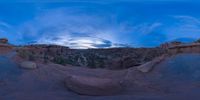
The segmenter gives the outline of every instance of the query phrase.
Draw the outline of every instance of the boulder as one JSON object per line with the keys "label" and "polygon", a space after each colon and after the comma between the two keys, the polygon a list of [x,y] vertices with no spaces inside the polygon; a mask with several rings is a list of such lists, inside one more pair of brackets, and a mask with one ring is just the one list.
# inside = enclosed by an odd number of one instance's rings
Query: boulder
{"label": "boulder", "polygon": [[21,68],[28,69],[36,69],[37,68],[37,64],[33,62],[29,61],[25,61],[21,63],[20,66]]}
{"label": "boulder", "polygon": [[166,56],[167,55],[163,55],[159,57],[158,57],[153,60],[141,65],[137,67],[138,70],[145,73],[151,71],[155,65],[159,64],[162,60],[163,61]]}
{"label": "boulder", "polygon": [[77,94],[88,95],[99,96],[108,95],[112,95],[116,94],[121,91],[122,88],[121,85],[120,81],[117,81],[113,79],[102,78],[92,77],[83,76],[79,76],[71,75],[73,76],[68,76],[65,81],[65,83],[66,87],[74,92],[79,93]]}

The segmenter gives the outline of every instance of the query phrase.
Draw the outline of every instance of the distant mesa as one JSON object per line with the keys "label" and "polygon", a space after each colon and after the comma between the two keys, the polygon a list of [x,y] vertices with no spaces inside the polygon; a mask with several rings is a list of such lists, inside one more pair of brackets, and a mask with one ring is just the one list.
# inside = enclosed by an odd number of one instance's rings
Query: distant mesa
{"label": "distant mesa", "polygon": [[6,38],[0,38],[0,44],[8,44],[8,39]]}

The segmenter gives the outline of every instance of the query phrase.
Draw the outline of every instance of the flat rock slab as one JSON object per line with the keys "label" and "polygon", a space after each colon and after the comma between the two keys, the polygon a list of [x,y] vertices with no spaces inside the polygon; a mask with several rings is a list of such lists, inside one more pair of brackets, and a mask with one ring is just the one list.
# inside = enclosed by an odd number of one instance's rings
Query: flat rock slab
{"label": "flat rock slab", "polygon": [[111,79],[103,78],[91,77],[83,76],[79,76],[71,75],[73,76],[68,76],[65,81],[65,85],[71,90],[79,94],[88,95],[100,96],[105,95],[113,95],[119,93],[122,89],[122,85],[121,87],[120,81],[118,81]]}
{"label": "flat rock slab", "polygon": [[37,68],[37,64],[33,62],[29,61],[23,61],[22,63],[21,61],[20,67],[26,69],[36,69]]}

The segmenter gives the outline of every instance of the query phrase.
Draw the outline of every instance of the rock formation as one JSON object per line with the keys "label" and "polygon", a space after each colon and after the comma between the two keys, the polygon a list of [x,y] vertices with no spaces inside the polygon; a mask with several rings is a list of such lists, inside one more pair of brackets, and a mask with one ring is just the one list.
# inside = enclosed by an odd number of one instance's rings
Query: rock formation
{"label": "rock formation", "polygon": [[80,94],[87,95],[101,96],[102,95],[113,95],[120,92],[122,90],[122,86],[121,86],[120,82],[113,79],[103,78],[91,77],[83,76],[79,76],[71,75],[73,76],[68,76],[65,81],[65,83],[66,87],[75,92]]}
{"label": "rock formation", "polygon": [[161,62],[166,58],[166,55],[162,55],[162,56],[156,58],[151,61],[148,62],[144,64],[137,67],[138,70],[145,73],[151,71],[153,68],[155,66]]}
{"label": "rock formation", "polygon": [[29,61],[23,61],[22,63],[21,61],[20,67],[26,69],[36,69],[37,67],[36,63]]}
{"label": "rock formation", "polygon": [[8,43],[8,39],[6,38],[0,38],[0,54],[6,54],[12,51],[13,50],[13,46],[9,44]]}
{"label": "rock formation", "polygon": [[0,43],[5,44],[9,43],[8,42],[8,39],[6,38],[0,38]]}
{"label": "rock formation", "polygon": [[3,44],[8,44],[8,39],[6,38],[0,38],[0,43]]}
{"label": "rock formation", "polygon": [[172,55],[174,55],[180,53],[200,53],[200,43],[194,43],[190,44],[184,44],[175,46],[168,48],[168,53]]}

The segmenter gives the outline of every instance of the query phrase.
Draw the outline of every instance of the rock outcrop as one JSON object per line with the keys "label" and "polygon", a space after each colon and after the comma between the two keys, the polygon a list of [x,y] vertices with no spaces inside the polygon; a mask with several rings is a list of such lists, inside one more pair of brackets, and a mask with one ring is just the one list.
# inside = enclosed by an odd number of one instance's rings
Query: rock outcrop
{"label": "rock outcrop", "polygon": [[111,95],[119,93],[122,89],[121,85],[119,81],[115,81],[114,79],[101,78],[93,77],[79,76],[71,75],[73,76],[68,76],[65,81],[65,83],[66,87],[75,92],[79,94],[87,95],[100,96],[107,95]]}
{"label": "rock outcrop", "polygon": [[168,48],[168,53],[172,55],[178,54],[181,53],[200,53],[200,43],[194,43],[190,44],[184,44],[175,46]]}
{"label": "rock outcrop", "polygon": [[4,54],[3,55],[8,53],[12,51],[13,50],[13,46],[8,44],[8,39],[6,38],[0,38],[0,54]]}
{"label": "rock outcrop", "polygon": [[29,61],[23,61],[22,63],[21,61],[20,67],[26,69],[36,69],[37,68],[37,64],[33,62]]}
{"label": "rock outcrop", "polygon": [[163,56],[158,57],[153,60],[146,63],[137,67],[138,70],[145,73],[151,71],[153,68],[155,66],[161,62],[166,58],[166,55],[161,55]]}
{"label": "rock outcrop", "polygon": [[0,43],[3,44],[7,44],[8,43],[8,39],[6,38],[0,38]]}
{"label": "rock outcrop", "polygon": [[182,42],[174,41],[172,42],[167,42],[160,45],[161,48],[168,49],[168,48],[180,45],[184,44]]}

